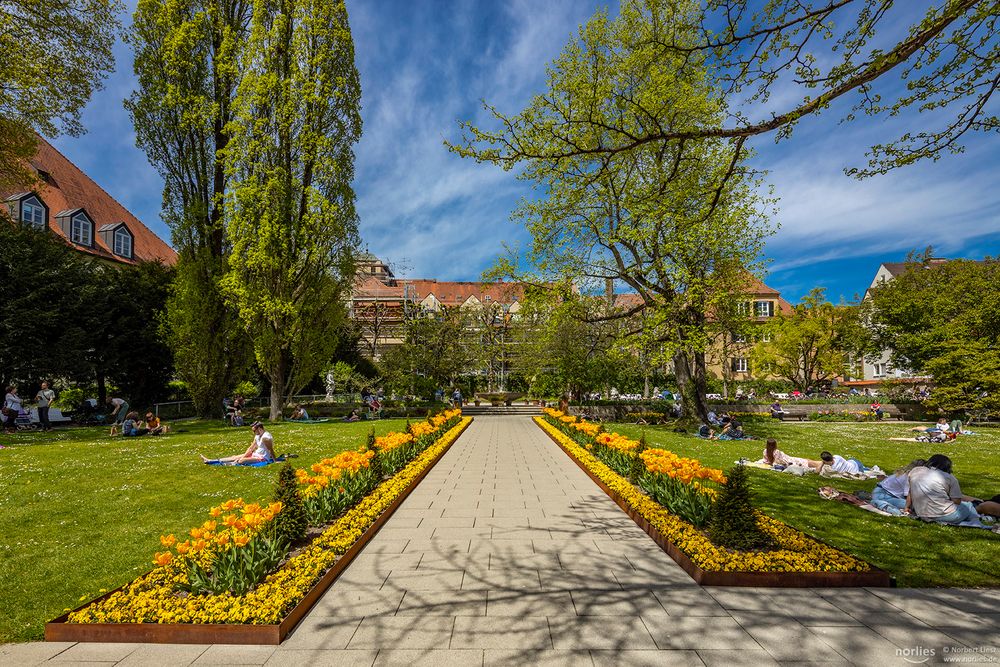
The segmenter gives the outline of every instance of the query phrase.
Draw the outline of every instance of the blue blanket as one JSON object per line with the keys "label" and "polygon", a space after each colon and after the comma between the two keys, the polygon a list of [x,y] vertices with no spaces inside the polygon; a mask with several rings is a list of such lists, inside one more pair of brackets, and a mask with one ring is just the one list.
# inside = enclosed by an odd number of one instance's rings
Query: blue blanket
{"label": "blue blanket", "polygon": [[281,455],[273,460],[248,463],[223,462],[217,459],[203,462],[207,465],[220,466],[256,467],[264,467],[273,463],[283,462],[287,460],[288,456],[286,455]]}

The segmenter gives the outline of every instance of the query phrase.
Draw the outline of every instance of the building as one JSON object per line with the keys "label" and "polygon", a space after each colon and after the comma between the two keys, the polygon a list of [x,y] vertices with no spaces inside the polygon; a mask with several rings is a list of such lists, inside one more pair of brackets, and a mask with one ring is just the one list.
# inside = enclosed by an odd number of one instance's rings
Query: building
{"label": "building", "polygon": [[388,350],[402,343],[405,332],[404,324],[408,317],[437,313],[448,308],[458,308],[480,312],[487,308],[501,315],[506,323],[517,314],[524,297],[524,285],[508,283],[486,283],[471,281],[441,281],[430,279],[397,279],[387,263],[368,253],[358,261],[355,281],[350,300],[350,316],[358,327],[366,355],[375,360],[381,359]]}
{"label": "building", "polygon": [[174,250],[67,158],[42,138],[38,136],[38,150],[31,164],[38,176],[38,183],[28,188],[13,192],[0,192],[0,197],[11,219],[23,225],[31,225],[48,231],[78,251],[103,261],[120,264],[135,264],[141,261],[160,261],[171,266],[177,261]]}
{"label": "building", "polygon": [[[884,350],[881,354],[864,358],[861,363],[863,372],[861,381],[848,382],[844,384],[862,387],[876,385],[887,380],[896,380],[913,383],[923,383],[930,379],[923,376],[919,376],[906,369],[894,368],[891,363],[891,350]],[[894,263],[881,263],[875,275],[865,293],[865,299],[869,298],[872,290],[904,273],[913,263],[901,262]],[[927,261],[929,266],[945,263],[948,259],[942,258],[932,258]]]}

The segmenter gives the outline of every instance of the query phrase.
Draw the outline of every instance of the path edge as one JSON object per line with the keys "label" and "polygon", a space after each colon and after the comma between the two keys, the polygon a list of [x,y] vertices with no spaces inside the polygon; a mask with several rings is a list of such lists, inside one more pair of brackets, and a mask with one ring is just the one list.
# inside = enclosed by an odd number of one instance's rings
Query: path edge
{"label": "path edge", "polygon": [[659,546],[699,585],[707,586],[804,588],[863,587],[891,587],[895,583],[889,573],[868,563],[872,569],[866,572],[725,572],[704,570],[697,565],[671,541],[664,536],[643,517],[620,495],[610,488],[583,463],[578,459],[537,418],[533,420],[540,429]]}
{"label": "path edge", "polygon": [[440,437],[451,440],[407,486],[400,492],[389,506],[347,551],[330,568],[278,624],[186,624],[118,623],[84,624],[67,622],[69,614],[103,599],[124,588],[128,583],[46,623],[44,630],[44,640],[48,642],[81,642],[278,645],[287,637],[340,575],[376,535],[398,508],[417,487],[473,422],[473,417],[463,417],[459,424]]}

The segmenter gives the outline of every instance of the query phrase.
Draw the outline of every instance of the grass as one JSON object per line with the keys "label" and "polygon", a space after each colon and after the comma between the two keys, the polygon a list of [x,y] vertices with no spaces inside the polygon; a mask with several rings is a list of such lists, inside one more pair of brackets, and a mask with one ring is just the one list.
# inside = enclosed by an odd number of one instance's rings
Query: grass
{"label": "grass", "polygon": [[[58,429],[49,433],[21,433],[0,438],[0,503],[0,609],[0,643],[41,639],[44,623],[104,589],[114,589],[151,568],[151,557],[160,547],[160,534],[182,534],[206,520],[208,508],[230,497],[243,497],[249,500],[270,500],[278,465],[254,469],[203,466],[197,453],[212,457],[244,452],[253,436],[247,428],[227,428],[218,423],[185,422],[176,424],[177,431],[166,436],[143,438],[109,438],[107,428]],[[270,428],[278,451],[299,454],[293,465],[303,468],[325,457],[362,445],[372,425],[378,435],[403,428],[403,420],[385,420],[377,422],[308,424],[278,424]]]}
{"label": "grass", "polygon": [[[812,475],[802,477],[758,469],[750,469],[756,502],[764,512],[894,574],[899,586],[914,587],[937,586],[1000,586],[1000,535],[977,529],[947,527],[904,518],[883,517],[842,502],[823,500],[817,493],[818,487],[830,485],[844,491],[872,490],[875,482],[822,478]],[[694,457],[711,466],[726,469],[741,457],[753,460],[761,459],[765,438],[777,438],[779,448],[788,454],[817,460],[822,450],[857,458],[868,466],[877,465],[890,472],[916,458],[925,458],[935,453],[944,453],[954,461],[954,472],[966,495],[989,498],[1000,492],[1000,429],[984,429],[980,435],[962,437],[946,444],[889,441],[890,437],[910,437],[909,424],[824,424],[775,422],[747,423],[746,430],[761,439],[750,441],[709,441],[673,432],[667,427],[608,424],[606,428],[635,438],[645,434],[649,445],[662,447],[681,455]]]}

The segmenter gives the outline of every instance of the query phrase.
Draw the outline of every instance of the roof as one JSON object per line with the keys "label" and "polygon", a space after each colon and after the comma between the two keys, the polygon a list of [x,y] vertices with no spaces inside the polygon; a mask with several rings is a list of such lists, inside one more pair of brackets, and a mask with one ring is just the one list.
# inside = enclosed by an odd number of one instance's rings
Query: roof
{"label": "roof", "polygon": [[[41,137],[37,137],[39,149],[30,164],[40,172],[45,172],[45,178],[41,179],[35,191],[51,212],[56,210],[61,213],[49,215],[49,228],[52,233],[70,243],[56,220],[58,216],[84,209],[98,228],[104,228],[109,224],[125,224],[133,236],[133,259],[124,258],[114,254],[98,233],[93,235],[94,246],[89,248],[71,243],[76,250],[116,262],[131,264],[146,260],[159,260],[169,265],[175,264],[177,257],[176,252],[165,242],[67,158]],[[0,192],[0,199],[9,199],[12,194]]]}
{"label": "roof", "polygon": [[510,283],[500,282],[496,283],[439,281],[426,279],[399,280],[401,286],[409,285],[411,290],[410,294],[416,301],[421,301],[432,293],[436,300],[445,305],[459,305],[466,302],[470,297],[474,296],[480,301],[484,301],[487,295],[491,301],[505,303],[523,300],[526,287],[520,283]]}
{"label": "roof", "polygon": [[882,265],[893,277],[897,277],[905,272],[910,263],[904,262],[895,262],[891,263],[882,263]]}

